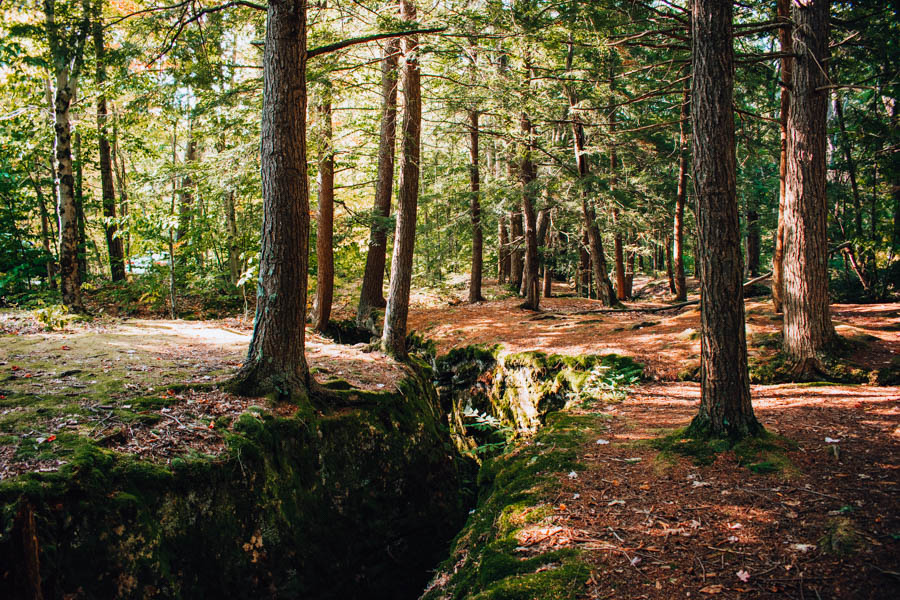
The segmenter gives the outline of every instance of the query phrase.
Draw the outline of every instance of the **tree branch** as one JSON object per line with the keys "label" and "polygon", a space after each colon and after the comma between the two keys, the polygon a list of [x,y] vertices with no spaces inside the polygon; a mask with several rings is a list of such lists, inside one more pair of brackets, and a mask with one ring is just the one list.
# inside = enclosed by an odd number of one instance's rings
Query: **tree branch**
{"label": "tree branch", "polygon": [[313,48],[307,51],[307,58],[311,58],[332,52],[351,46],[377,40],[404,36],[416,34],[423,34],[440,32],[445,31],[448,27],[434,27],[436,28],[417,29],[398,32],[374,34],[347,39],[330,44]]}

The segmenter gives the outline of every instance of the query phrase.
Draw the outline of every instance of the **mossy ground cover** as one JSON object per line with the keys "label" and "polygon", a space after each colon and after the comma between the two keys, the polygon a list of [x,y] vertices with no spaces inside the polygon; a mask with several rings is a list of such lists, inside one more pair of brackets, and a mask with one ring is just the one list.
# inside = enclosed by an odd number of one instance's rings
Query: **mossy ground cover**
{"label": "mossy ground cover", "polygon": [[590,567],[583,559],[581,551],[574,548],[541,545],[523,546],[519,534],[531,526],[552,527],[556,520],[556,490],[559,477],[584,468],[577,458],[577,450],[596,425],[590,417],[577,417],[559,412],[548,415],[547,422],[533,438],[512,444],[505,452],[485,462],[479,474],[479,503],[453,544],[451,555],[441,567],[424,597],[428,599],[449,598],[556,600],[579,597],[590,574]]}

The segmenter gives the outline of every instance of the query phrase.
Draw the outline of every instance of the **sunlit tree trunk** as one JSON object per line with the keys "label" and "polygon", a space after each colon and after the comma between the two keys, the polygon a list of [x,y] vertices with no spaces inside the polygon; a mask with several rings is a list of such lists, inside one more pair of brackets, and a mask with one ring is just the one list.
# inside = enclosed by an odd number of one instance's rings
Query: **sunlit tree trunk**
{"label": "sunlit tree trunk", "polygon": [[794,48],[796,52],[788,125],[789,144],[784,219],[784,350],[794,363],[795,374],[805,376],[822,369],[817,356],[835,338],[835,332],[830,318],[827,273],[826,139],[827,91],[822,89],[829,82],[823,70],[827,53],[828,0],[811,0],[802,4],[795,2],[792,6],[794,29]]}
{"label": "sunlit tree trunk", "polygon": [[[414,247],[420,170],[421,101],[420,74],[418,56],[418,35],[411,35],[403,38],[402,47],[404,62],[401,74],[404,102],[398,207],[391,267],[390,285],[382,336],[383,350],[399,358],[406,358],[406,333]],[[416,8],[412,0],[400,0],[401,19],[408,22],[416,22]]]}
{"label": "sunlit tree trunk", "polygon": [[[786,189],[786,180],[789,145],[787,130],[793,69],[793,58],[785,55],[781,60],[780,116],[779,123],[781,145],[779,167],[779,201],[778,218],[773,257],[773,273],[772,288],[773,306],[776,313],[783,312],[784,292],[784,213]],[[777,0],[777,19],[785,25],[779,29],[778,34],[781,53],[792,54],[792,30],[790,18],[790,0]]]}
{"label": "sunlit tree trunk", "polygon": [[313,311],[313,324],[316,331],[323,332],[327,329],[332,307],[334,279],[333,240],[334,210],[334,157],[332,125],[332,107],[329,90],[325,90],[323,99],[316,107],[319,120],[317,128],[321,134],[321,152],[318,164],[318,207],[317,230],[317,283]]}
{"label": "sunlit tree trunk", "polygon": [[382,109],[379,142],[377,178],[369,244],[357,314],[357,323],[362,326],[367,322],[374,308],[384,308],[386,304],[383,294],[388,224],[393,186],[396,140],[397,99],[398,91],[398,58],[400,43],[399,38],[392,38],[386,41],[382,63],[381,89],[382,93]]}
{"label": "sunlit tree trunk", "polygon": [[305,335],[309,225],[306,149],[306,0],[269,0],[263,61],[263,102],[260,149],[263,208],[256,318],[247,358],[231,383],[232,389],[248,395],[276,394],[279,399],[305,400],[313,383],[305,356]]}
{"label": "sunlit tree trunk", "polygon": [[733,72],[732,3],[717,0],[692,0],[692,61],[693,71],[691,113],[693,128],[693,177],[698,210],[701,270],[701,401],[699,411],[690,428],[695,434],[736,439],[758,433],[762,429],[753,413],[749,387],[742,287],[742,265],[736,191],[736,169],[733,106]]}

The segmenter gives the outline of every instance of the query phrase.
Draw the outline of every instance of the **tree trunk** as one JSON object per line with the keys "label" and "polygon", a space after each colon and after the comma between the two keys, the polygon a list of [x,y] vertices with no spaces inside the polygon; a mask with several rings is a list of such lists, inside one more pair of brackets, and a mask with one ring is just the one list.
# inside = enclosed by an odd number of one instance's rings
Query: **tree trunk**
{"label": "tree trunk", "polygon": [[96,83],[101,90],[97,100],[97,118],[99,153],[99,167],[101,182],[104,229],[106,239],[112,282],[125,281],[124,249],[121,238],[117,235],[116,212],[116,200],[113,177],[110,144],[107,133],[107,124],[108,116],[106,96],[102,90],[106,80],[105,57],[102,16],[103,0],[95,0],[93,7],[92,28],[96,62],[95,74]]}
{"label": "tree trunk", "polygon": [[56,282],[54,276],[55,268],[50,240],[51,236],[50,220],[40,180],[40,174],[34,173],[30,178],[34,187],[39,206],[41,226],[41,235],[42,247],[46,256],[46,274],[48,286],[53,290],[57,289]]}
{"label": "tree trunk", "polygon": [[512,246],[510,250],[510,281],[511,287],[516,291],[520,290],[523,282],[523,262],[524,254],[522,249],[523,235],[522,215],[521,212],[510,211],[509,216],[511,224],[511,237],[510,242]]}
{"label": "tree trunk", "polygon": [[796,57],[793,76],[793,87],[788,118],[789,152],[787,168],[784,227],[784,350],[795,364],[795,374],[805,376],[822,369],[817,356],[836,336],[830,319],[827,274],[826,138],[827,92],[821,89],[828,81],[823,69],[827,52],[828,0],[811,0],[804,5],[792,4]]}
{"label": "tree trunk", "polygon": [[[404,94],[404,109],[402,131],[402,147],[397,218],[391,267],[390,285],[382,337],[383,350],[399,358],[406,358],[406,332],[415,237],[420,168],[421,102],[420,75],[418,57],[418,35],[403,37],[402,46],[404,61],[401,78]],[[411,23],[416,21],[416,9],[412,0],[400,0],[401,19]]]}
{"label": "tree trunk", "polygon": [[71,124],[69,108],[75,93],[76,81],[71,77],[68,66],[56,71],[56,91],[54,104],[55,154],[57,161],[56,169],[58,201],[59,227],[59,251],[60,285],[63,303],[73,312],[83,312],[78,255],[78,217],[76,204],[71,141]]}
{"label": "tree trunk", "polygon": [[236,286],[241,276],[240,254],[238,242],[238,231],[236,218],[235,193],[233,189],[224,194],[223,199],[226,222],[229,276],[230,275],[230,282]]}
{"label": "tree trunk", "polygon": [[534,203],[534,186],[537,176],[537,169],[531,157],[533,150],[532,125],[526,114],[522,113],[520,117],[520,130],[525,140],[525,147],[519,171],[520,181],[522,188],[522,212],[524,216],[525,230],[525,261],[523,279],[525,301],[522,306],[529,310],[539,310],[540,296],[539,268],[536,215]]}
{"label": "tree trunk", "polygon": [[374,308],[382,308],[386,306],[383,291],[386,257],[387,235],[394,176],[398,83],[397,72],[398,68],[399,38],[391,38],[386,42],[382,64],[381,88],[383,97],[378,156],[378,168],[369,244],[357,314],[357,322],[361,327],[368,321]]}
{"label": "tree trunk", "polygon": [[691,114],[693,127],[693,180],[698,206],[701,264],[701,400],[699,412],[691,424],[692,434],[737,439],[758,433],[763,429],[753,414],[749,386],[742,286],[742,265],[736,189],[736,170],[733,111],[733,72],[732,5],[718,0],[692,0],[692,60],[693,72]]}
{"label": "tree trunk", "polygon": [[501,217],[498,222],[498,241],[499,245],[498,252],[498,284],[502,284],[509,281],[511,266],[510,267],[511,257],[509,247],[509,234],[505,216]]}
{"label": "tree trunk", "polygon": [[183,163],[186,170],[181,182],[178,224],[175,234],[175,241],[178,242],[185,238],[189,232],[192,220],[192,214],[194,202],[193,189],[194,183],[189,170],[195,162],[197,155],[197,143],[193,133],[193,124],[191,123],[189,131],[189,135]]}
{"label": "tree trunk", "polygon": [[321,134],[322,147],[318,167],[318,208],[317,231],[317,284],[313,310],[313,323],[316,330],[322,333],[327,329],[332,307],[334,279],[333,240],[334,212],[334,157],[332,123],[332,108],[329,90],[325,90],[325,99],[315,107],[319,117],[318,128]]}
{"label": "tree trunk", "polygon": [[[632,298],[634,274],[635,256],[636,252],[632,251],[628,255],[626,263],[625,284],[625,292],[626,298]],[[630,239],[631,234],[629,234]]]}
{"label": "tree trunk", "polygon": [[674,287],[675,301],[685,301],[687,295],[684,265],[684,212],[687,193],[687,168],[688,152],[686,131],[689,117],[690,83],[686,80],[680,114],[679,135],[679,168],[673,231],[674,244],[673,253]]}
{"label": "tree trunk", "polygon": [[747,266],[748,278],[754,278],[759,276],[759,271],[761,247],[761,239],[759,219],[759,214],[757,210],[755,197],[751,194],[748,198],[748,205],[746,213],[747,233],[747,239],[746,243],[747,253]]}
{"label": "tree trunk", "polygon": [[[574,91],[568,87],[566,89],[572,121],[573,145],[577,170],[582,186],[581,194],[582,214],[590,252],[590,262],[593,268],[593,273],[598,291],[598,296],[605,306],[613,306],[617,304],[616,298],[608,272],[601,234],[597,224],[595,211],[589,200],[589,191],[586,180],[590,174],[590,166],[585,147],[585,136],[584,127],[575,112],[577,101]],[[570,37],[568,46],[567,71],[572,69],[574,46]]]}
{"label": "tree trunk", "polygon": [[582,232],[582,238],[579,244],[579,279],[581,291],[581,295],[586,298],[591,298],[591,256],[588,249],[590,248],[590,235],[589,230],[586,226]]}
{"label": "tree trunk", "polygon": [[[789,150],[787,129],[793,73],[793,57],[786,56],[781,59],[781,78],[782,84],[780,94],[780,135],[781,145],[779,167],[779,197],[778,222],[774,244],[772,289],[773,305],[776,313],[783,312],[784,294],[784,268],[783,264],[785,243],[784,234],[784,214],[786,190],[786,181],[788,154]],[[793,53],[792,30],[790,15],[790,0],[777,0],[777,19],[786,26],[781,27],[778,34],[781,53]]]}
{"label": "tree trunk", "polygon": [[79,278],[80,283],[85,283],[88,272],[86,220],[84,209],[84,198],[83,159],[81,135],[77,128],[74,135],[73,153],[74,185],[74,192],[77,226],[77,255]]}
{"label": "tree trunk", "polygon": [[272,0],[268,3],[266,35],[263,60],[263,106],[261,126],[261,170],[263,209],[256,319],[247,357],[242,367],[231,382],[232,389],[247,395],[276,394],[279,400],[306,400],[313,383],[305,356],[305,335],[309,225],[306,149],[306,0]]}
{"label": "tree trunk", "polygon": [[[119,191],[119,214],[122,219],[128,218],[128,201],[124,158],[118,144],[117,120],[115,116],[115,108],[113,108],[114,118],[113,117],[112,153],[112,165]],[[130,254],[130,234],[126,231],[125,235],[123,253],[123,258],[126,263]]]}
{"label": "tree trunk", "polygon": [[468,113],[469,123],[469,134],[470,142],[469,146],[470,160],[470,191],[471,195],[470,214],[472,226],[472,258],[470,279],[469,298],[470,303],[480,302],[484,300],[481,292],[483,263],[483,235],[481,219],[479,163],[479,113],[471,109]]}
{"label": "tree trunk", "polygon": [[673,264],[672,247],[671,238],[666,237],[664,245],[665,245],[664,252],[664,259],[667,277],[670,293],[676,296],[677,292]]}
{"label": "tree trunk", "polygon": [[851,186],[852,198],[854,206],[854,219],[856,238],[863,239],[863,212],[861,203],[859,187],[857,182],[856,171],[856,166],[852,158],[850,142],[847,133],[844,119],[842,102],[840,97],[835,91],[835,114],[839,127],[842,152],[844,156],[848,176]]}

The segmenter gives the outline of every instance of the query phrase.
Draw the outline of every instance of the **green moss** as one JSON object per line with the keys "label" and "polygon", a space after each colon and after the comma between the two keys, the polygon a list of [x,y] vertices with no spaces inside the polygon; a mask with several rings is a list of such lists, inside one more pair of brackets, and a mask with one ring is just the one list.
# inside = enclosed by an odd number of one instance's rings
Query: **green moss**
{"label": "green moss", "polygon": [[859,550],[862,544],[862,538],[850,519],[846,517],[838,517],[830,520],[827,526],[825,534],[819,540],[819,546],[824,553],[844,556],[853,554]]}
{"label": "green moss", "polygon": [[[439,552],[461,524],[466,507],[460,494],[461,468],[453,458],[447,431],[438,421],[437,400],[426,370],[414,366],[415,374],[399,385],[401,392],[378,395],[377,406],[352,407],[319,417],[301,407],[297,417],[283,418],[252,409],[235,420],[233,431],[223,431],[228,451],[218,458],[190,452],[174,458],[169,466],[153,464],[107,450],[76,434],[60,434],[54,445],[69,444],[67,463],[56,473],[32,473],[0,482],[0,561],[14,567],[0,574],[0,596],[23,596],[20,537],[14,534],[22,505],[33,510],[40,540],[45,589],[82,589],[87,597],[118,597],[124,581],[126,596],[199,597],[256,597],[261,593],[302,597],[351,597],[361,593],[415,595],[424,583],[420,577],[439,560]],[[385,544],[390,544],[391,561],[383,560]],[[362,579],[346,577],[346,573],[362,574]]]}
{"label": "green moss", "polygon": [[773,473],[792,475],[797,469],[786,455],[787,451],[796,450],[797,446],[795,442],[764,430],[759,434],[736,442],[727,438],[704,437],[694,437],[689,427],[679,429],[664,436],[648,441],[650,446],[660,451],[660,459],[671,461],[676,456],[682,456],[690,459],[697,465],[711,465],[721,453],[732,451],[737,459],[739,465],[747,467],[751,472],[760,474]]}

